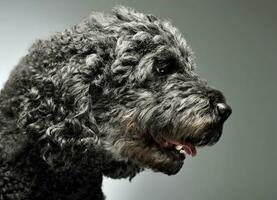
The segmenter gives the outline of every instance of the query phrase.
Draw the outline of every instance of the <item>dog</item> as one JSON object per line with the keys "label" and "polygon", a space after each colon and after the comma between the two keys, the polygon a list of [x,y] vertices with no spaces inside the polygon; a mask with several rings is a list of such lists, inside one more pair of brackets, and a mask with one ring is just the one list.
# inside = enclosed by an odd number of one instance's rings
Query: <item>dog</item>
{"label": "dog", "polygon": [[179,31],[168,21],[121,6],[116,6],[111,14],[93,13],[79,24],[54,35],[48,39],[39,40],[32,45],[28,53],[13,70],[0,95],[0,200],[29,200],[103,200],[105,197],[101,189],[103,175],[113,178],[132,178],[146,168],[169,175],[175,175],[181,168],[186,156],[196,156],[197,147],[216,144],[222,134],[223,124],[232,112],[222,92],[210,86],[196,74],[194,56],[190,47]]}

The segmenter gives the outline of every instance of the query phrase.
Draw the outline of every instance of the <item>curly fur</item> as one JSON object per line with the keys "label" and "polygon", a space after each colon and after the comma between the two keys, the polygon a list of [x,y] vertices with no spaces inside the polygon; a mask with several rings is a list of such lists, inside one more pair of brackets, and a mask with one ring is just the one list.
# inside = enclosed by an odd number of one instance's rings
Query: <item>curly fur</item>
{"label": "curly fur", "polygon": [[104,199],[101,189],[103,175],[115,178],[131,178],[147,167],[170,175],[179,172],[184,160],[178,158],[161,145],[164,138],[172,138],[183,141],[189,141],[199,146],[216,143],[221,135],[223,121],[214,106],[215,102],[225,102],[223,95],[218,91],[208,86],[194,71],[193,53],[180,33],[170,22],[123,7],[115,7],[112,14],[94,13],[78,25],[56,34],[49,39],[37,41],[13,71],[1,92],[0,101],[0,199],[26,200],[39,199],[53,200],[62,199],[70,200]]}

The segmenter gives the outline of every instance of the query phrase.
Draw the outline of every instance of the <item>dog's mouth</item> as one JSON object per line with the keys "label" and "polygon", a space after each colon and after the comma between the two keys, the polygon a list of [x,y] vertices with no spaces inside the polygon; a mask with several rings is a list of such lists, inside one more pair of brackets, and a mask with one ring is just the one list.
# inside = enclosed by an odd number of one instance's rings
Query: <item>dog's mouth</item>
{"label": "dog's mouth", "polygon": [[184,155],[184,156],[188,155],[192,157],[196,156],[197,152],[197,150],[195,146],[191,143],[185,142],[180,142],[176,140],[171,139],[167,139],[166,138],[164,146],[165,145],[166,146],[170,146],[174,148],[178,153]]}
{"label": "dog's mouth", "polygon": [[222,131],[222,126],[214,128],[210,128],[209,130],[202,130],[204,131],[200,133],[199,132],[197,137],[195,136],[186,137],[184,136],[179,139],[170,137],[162,136],[158,138],[154,138],[155,142],[160,150],[176,160],[184,160],[187,156],[194,157],[197,155],[197,147],[209,146],[215,144],[219,139],[221,135]]}
{"label": "dog's mouth", "polygon": [[169,138],[164,138],[157,141],[156,139],[157,148],[159,149],[167,155],[175,160],[180,160],[180,161],[184,160],[187,156],[194,157],[197,155],[197,151],[196,147],[193,143],[187,142],[182,141],[182,142],[175,139]]}
{"label": "dog's mouth", "polygon": [[184,129],[179,133],[174,132],[170,133],[165,133],[170,129],[160,129],[157,134],[157,127],[154,129],[149,129],[145,131],[141,131],[136,125],[137,123],[132,122],[128,124],[126,133],[130,136],[127,143],[125,140],[124,145],[117,144],[120,148],[121,154],[124,157],[132,158],[143,166],[153,169],[155,171],[159,171],[164,173],[170,175],[176,174],[181,168],[183,164],[186,157],[195,157],[197,154],[197,148],[202,146],[211,145],[217,142],[222,132],[222,125],[216,124],[209,124],[200,128],[196,129],[191,126]]}

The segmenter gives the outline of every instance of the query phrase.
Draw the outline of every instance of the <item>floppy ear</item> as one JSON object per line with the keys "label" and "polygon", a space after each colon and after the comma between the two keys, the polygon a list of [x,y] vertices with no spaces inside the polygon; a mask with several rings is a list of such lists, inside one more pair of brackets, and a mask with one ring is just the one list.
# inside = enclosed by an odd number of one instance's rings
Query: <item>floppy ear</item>
{"label": "floppy ear", "polygon": [[47,128],[45,133],[39,140],[38,145],[40,148],[39,150],[42,158],[55,170],[62,170],[64,169],[78,167],[81,162],[86,162],[89,157],[89,151],[93,150],[97,146],[99,142],[99,137],[98,139],[99,132],[93,112],[90,108],[91,102],[91,95],[87,93],[86,97],[82,97],[79,101],[83,101],[82,103],[78,103],[79,107],[74,108],[79,111],[72,116],[69,116],[59,123],[53,125]]}
{"label": "floppy ear", "polygon": [[65,88],[64,93],[68,94],[72,102],[72,106],[64,120],[50,126],[46,130],[44,135],[39,140],[40,152],[41,156],[53,169],[57,170],[67,168],[71,168],[80,165],[80,162],[84,162],[88,158],[89,151],[92,151],[99,142],[99,132],[91,105],[95,104],[99,99],[102,94],[102,88],[98,85],[102,80],[92,79],[92,77],[97,77],[97,74],[100,74],[99,62],[94,61],[98,56],[93,56],[94,60],[90,58],[89,62],[84,66],[78,72],[71,74],[71,77],[63,83]]}

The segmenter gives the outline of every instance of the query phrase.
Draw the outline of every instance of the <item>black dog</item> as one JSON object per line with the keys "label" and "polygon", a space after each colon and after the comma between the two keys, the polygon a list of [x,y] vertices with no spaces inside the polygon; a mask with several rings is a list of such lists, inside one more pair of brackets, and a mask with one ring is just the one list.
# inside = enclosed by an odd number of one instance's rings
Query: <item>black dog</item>
{"label": "black dog", "polygon": [[103,200],[104,196],[101,189],[103,175],[114,178],[133,177],[144,168],[149,168],[169,175],[176,174],[181,168],[186,155],[196,156],[196,146],[211,145],[218,141],[222,132],[223,123],[231,113],[231,109],[226,103],[222,93],[208,86],[194,71],[195,66],[192,53],[186,41],[175,27],[167,21],[160,20],[151,15],[146,15],[124,7],[116,7],[111,15],[95,13],[78,25],[53,36],[48,40],[40,40],[36,42],[14,70],[1,93],[0,100],[0,199],[27,200]]}

